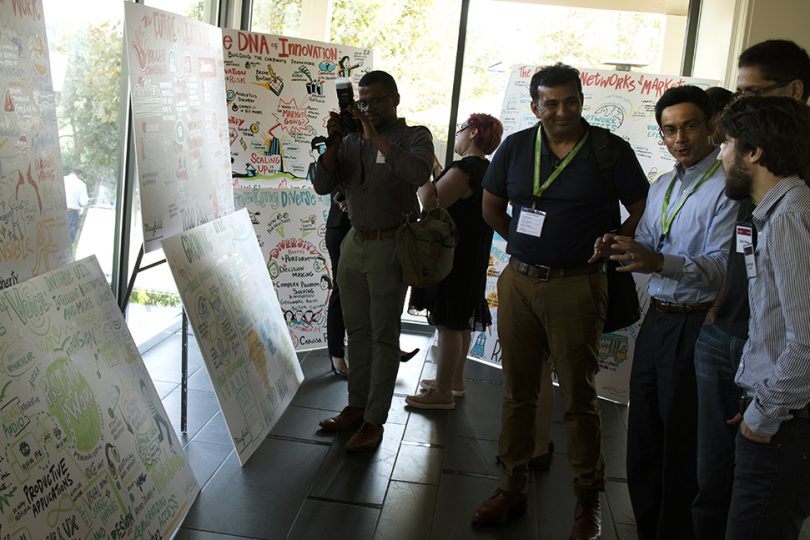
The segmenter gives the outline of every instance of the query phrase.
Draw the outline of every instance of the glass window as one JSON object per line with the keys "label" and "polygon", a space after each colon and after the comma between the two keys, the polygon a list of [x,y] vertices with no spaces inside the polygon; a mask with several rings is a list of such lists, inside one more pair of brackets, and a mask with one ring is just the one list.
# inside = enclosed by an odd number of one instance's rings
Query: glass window
{"label": "glass window", "polygon": [[216,0],[211,0],[207,1],[201,0],[147,0],[144,4],[161,10],[178,14],[200,21],[211,23],[214,19],[212,15],[213,10],[216,5]]}
{"label": "glass window", "polygon": [[112,273],[115,214],[115,197],[119,178],[121,151],[120,147],[122,78],[121,73],[123,4],[99,0],[85,2],[82,10],[77,10],[73,4],[59,0],[44,0],[43,7],[46,25],[62,158],[65,177],[73,174],[77,179],[67,180],[69,207],[78,211],[78,226],[72,235],[74,253],[77,259],[95,254],[108,279]]}
{"label": "glass window", "polygon": [[[667,18],[664,14],[564,7],[495,0],[473,0],[470,7],[465,50],[461,97],[458,114],[460,123],[472,112],[481,112],[500,117],[503,95],[512,67],[517,64],[548,64],[560,61],[580,68],[615,69],[617,64],[634,65],[646,72],[657,73],[661,72]],[[683,47],[682,43],[667,45]],[[508,34],[509,39],[498,39]]]}
{"label": "glass window", "polygon": [[[324,25],[314,24],[314,19],[326,20],[328,2],[317,2],[313,0],[253,0],[252,31],[284,35],[308,39],[316,39],[362,48],[371,48],[374,52],[374,67],[391,73],[397,82],[401,99],[398,113],[411,124],[421,124],[431,129],[438,158],[442,160],[446,148],[458,31],[460,3],[441,0],[410,0],[399,2],[381,2],[377,0],[331,0],[331,19]],[[325,29],[321,37],[310,35],[321,26]]]}
{"label": "glass window", "polygon": [[[170,269],[167,263],[162,263],[137,274],[126,313],[127,322],[136,343],[141,350],[146,350],[153,344],[162,340],[169,333],[176,331],[180,321],[182,302]],[[201,21],[210,22],[216,5],[216,0],[148,0],[146,5]],[[143,244],[140,198],[139,190],[136,183],[134,196],[130,240],[129,260],[130,266],[128,275],[132,275],[138,252]],[[144,255],[140,265],[140,269],[165,259],[163,251],[159,249]]]}
{"label": "glass window", "polygon": [[[252,31],[257,32],[294,37],[300,37],[301,25],[302,0],[254,0],[251,23]],[[322,17],[327,17],[325,12]]]}

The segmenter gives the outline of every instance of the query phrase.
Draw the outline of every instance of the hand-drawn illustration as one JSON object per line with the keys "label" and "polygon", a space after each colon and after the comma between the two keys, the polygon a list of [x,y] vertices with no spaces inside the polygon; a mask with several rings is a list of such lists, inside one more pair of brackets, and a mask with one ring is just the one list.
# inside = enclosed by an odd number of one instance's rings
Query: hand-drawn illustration
{"label": "hand-drawn illustration", "polygon": [[[651,182],[657,177],[658,171],[669,170],[674,164],[674,159],[661,144],[654,115],[654,104],[667,88],[692,83],[705,88],[714,85],[713,81],[699,79],[632,72],[621,72],[581,69],[580,74],[584,97],[583,117],[591,124],[609,129],[630,143]],[[600,371],[597,376],[597,390],[600,396],[622,403],[627,403],[629,379],[636,336],[641,323],[641,320],[629,328],[601,336],[599,344]],[[508,261],[505,240],[496,234],[493,240],[487,279],[486,297],[493,317],[493,324],[487,331],[474,333],[469,356],[481,362],[500,367],[500,349],[497,337],[497,280]],[[528,85],[532,76],[540,66],[520,64],[513,69],[505,92],[501,117],[504,125],[504,137],[536,124],[538,120],[531,111]],[[643,313],[649,300],[646,291],[647,276],[634,275]]]}
{"label": "hand-drawn illustration", "polygon": [[0,2],[0,18],[3,22],[0,34],[0,134],[0,291],[20,282],[72,261],[54,98],[52,89],[45,29],[41,0],[27,2]]}
{"label": "hand-drawn illustration", "polygon": [[[126,3],[125,7],[126,25],[126,48],[128,58],[135,146],[138,167],[145,248],[148,252],[159,248],[161,239],[192,228],[233,211],[230,153],[230,144],[226,104],[222,97],[226,95],[220,28],[135,3]],[[240,159],[236,162],[239,166],[247,160]]]}
{"label": "hand-drawn illustration", "polygon": [[[252,218],[253,227],[278,298],[285,309],[284,315],[295,349],[301,351],[326,346],[326,310],[331,292],[331,266],[325,246],[325,216],[330,204],[329,195],[319,196],[312,189],[296,188],[241,188],[234,191],[234,196],[236,208],[246,208]],[[321,144],[313,142],[314,147]]]}
{"label": "hand-drawn illustration", "polygon": [[234,187],[308,187],[307,175],[311,161],[310,153],[313,136],[326,136],[325,126],[329,111],[337,109],[337,98],[334,86],[335,79],[342,76],[351,77],[356,83],[363,74],[372,69],[372,54],[370,50],[279,36],[223,29],[222,42],[224,53],[230,145]]}
{"label": "hand-drawn illustration", "polygon": [[164,240],[162,245],[202,351],[206,366],[241,465],[245,463],[266,437],[291,400],[304,378],[273,285],[271,281],[247,211],[244,209]]}
{"label": "hand-drawn illustration", "polygon": [[[705,88],[714,85],[716,81],[686,77],[634,72],[623,72],[603,70],[580,69],[580,79],[582,83],[584,97],[583,118],[592,124],[609,129],[629,142],[635,151],[643,169],[649,175],[652,170],[661,171],[668,170],[674,163],[674,159],[661,144],[654,115],[654,105],[667,88],[689,84]],[[540,66],[534,65],[518,65],[513,68],[505,93],[502,112],[505,136],[533,125],[538,121],[530,110],[529,83],[532,76]]]}
{"label": "hand-drawn illustration", "polygon": [[0,371],[4,382],[0,396],[0,519],[2,538],[168,538],[175,532],[200,489],[177,440],[149,375],[136,349],[101,268],[94,257],[72,263],[0,292],[0,336],[15,336],[0,342]]}

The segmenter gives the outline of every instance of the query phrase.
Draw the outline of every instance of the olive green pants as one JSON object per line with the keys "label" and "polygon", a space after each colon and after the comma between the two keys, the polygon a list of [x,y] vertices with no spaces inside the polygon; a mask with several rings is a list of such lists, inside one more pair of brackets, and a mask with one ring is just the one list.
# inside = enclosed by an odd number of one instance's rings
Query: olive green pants
{"label": "olive green pants", "polygon": [[353,228],[347,234],[341,245],[341,254],[337,276],[345,325],[348,338],[348,355],[350,366],[348,385],[350,406],[365,408],[364,421],[379,425],[385,424],[391,403],[399,366],[399,355],[400,319],[404,302],[406,287],[402,281],[401,267],[396,255],[394,238],[363,240],[357,237]]}

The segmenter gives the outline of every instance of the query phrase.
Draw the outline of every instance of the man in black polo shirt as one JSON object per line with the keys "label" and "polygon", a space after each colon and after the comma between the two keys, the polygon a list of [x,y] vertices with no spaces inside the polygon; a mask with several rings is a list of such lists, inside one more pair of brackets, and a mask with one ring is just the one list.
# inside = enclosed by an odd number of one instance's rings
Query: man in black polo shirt
{"label": "man in black polo shirt", "polygon": [[[571,539],[597,538],[600,533],[599,492],[604,490],[604,462],[601,450],[601,424],[594,379],[598,369],[596,344],[605,320],[607,297],[604,263],[588,264],[595,238],[616,226],[619,198],[631,215],[620,230],[631,235],[645,207],[648,182],[630,146],[617,136],[597,131],[581,118],[583,97],[578,70],[560,63],[540,69],[530,81],[531,108],[541,123],[508,137],[495,154],[484,180],[483,212],[486,221],[508,241],[507,252],[512,256],[498,283],[498,327],[506,389],[502,407],[502,426],[499,445],[501,476],[500,488],[476,510],[472,521],[481,524],[500,523],[526,509],[528,463],[533,454],[535,417],[542,366],[549,358],[554,362],[562,390],[569,462],[575,473],[574,490],[578,500]],[[615,164],[609,186],[605,181],[590,140],[594,134],[607,136]],[[507,203],[512,204],[512,217],[507,212]]]}
{"label": "man in black polo shirt", "polygon": [[[724,286],[708,313],[696,343],[694,356],[698,401],[697,464],[698,493],[691,507],[696,540],[724,539],[733,483],[736,423],[726,422],[738,413],[741,391],[734,380],[748,332],[749,315],[748,288],[743,250],[746,244],[755,244],[757,234],[752,222],[753,203],[751,197],[740,200],[736,226],[731,240]],[[741,54],[738,64],[737,95],[789,96],[803,102],[810,96],[810,58],[805,50],[792,42],[783,40],[770,40],[752,46]],[[810,174],[804,174],[805,181]]]}

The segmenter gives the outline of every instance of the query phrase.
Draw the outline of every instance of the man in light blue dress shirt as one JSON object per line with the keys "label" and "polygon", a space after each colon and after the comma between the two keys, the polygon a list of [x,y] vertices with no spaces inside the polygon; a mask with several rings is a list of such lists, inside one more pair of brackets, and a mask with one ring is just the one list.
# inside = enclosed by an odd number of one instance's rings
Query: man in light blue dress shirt
{"label": "man in light blue dress shirt", "polygon": [[651,187],[646,208],[634,238],[608,235],[596,240],[595,256],[607,254],[626,265],[620,270],[652,274],[648,286],[651,302],[637,339],[631,376],[627,458],[628,485],[640,540],[669,538],[681,540],[692,538],[691,504],[696,492],[696,425],[697,403],[693,358],[695,342],[706,314],[723,281],[728,252],[728,244],[737,211],[737,204],[724,195],[724,173],[717,160],[718,150],[711,144],[710,135],[713,131],[711,102],[704,91],[692,85],[667,90],[656,105],[656,118],[664,144],[677,162],[673,170],[660,176]]}
{"label": "man in light blue dress shirt", "polygon": [[798,538],[804,521],[810,514],[810,333],[810,295],[806,284],[810,273],[810,189],[800,176],[810,166],[810,107],[789,97],[746,97],[732,104],[719,126],[727,139],[720,157],[727,172],[726,192],[731,199],[742,199],[749,196],[758,203],[753,212],[753,222],[758,234],[758,244],[744,246],[750,308],[749,335],[735,380],[745,393],[740,415],[733,420],[740,425],[736,440],[734,481],[726,535],[729,540],[785,540]]}

